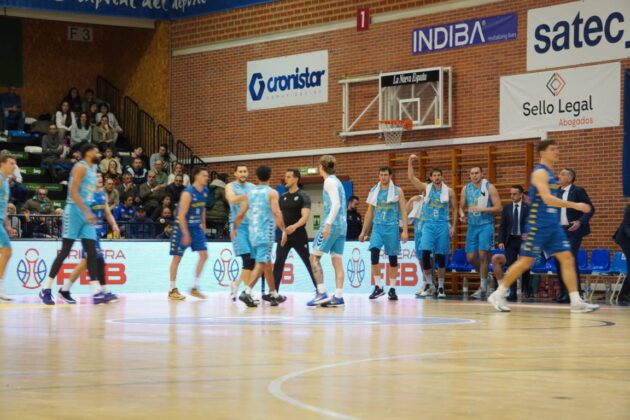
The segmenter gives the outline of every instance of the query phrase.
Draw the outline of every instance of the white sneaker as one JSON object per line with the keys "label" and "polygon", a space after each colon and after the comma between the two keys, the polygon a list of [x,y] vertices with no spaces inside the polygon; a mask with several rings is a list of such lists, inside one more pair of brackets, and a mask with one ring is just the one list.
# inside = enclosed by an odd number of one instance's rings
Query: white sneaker
{"label": "white sneaker", "polygon": [[236,299],[238,295],[239,284],[235,281],[232,281],[230,285],[230,299],[231,297],[232,301],[236,301]]}
{"label": "white sneaker", "polygon": [[599,305],[594,304],[590,304],[580,299],[580,300],[574,303],[571,303],[570,307],[570,311],[573,313],[584,313],[596,311],[598,308],[599,310]]}
{"label": "white sneaker", "polygon": [[0,293],[0,302],[11,302],[13,299],[10,298],[6,295],[2,293]]}
{"label": "white sneaker", "polygon": [[511,312],[511,309],[507,306],[507,302],[505,296],[500,296],[500,295],[497,290],[488,297],[487,301],[492,304],[495,308],[497,310],[501,312]]}
{"label": "white sneaker", "polygon": [[486,291],[482,289],[478,289],[477,291],[473,293],[470,297],[473,299],[482,299],[485,297],[486,293]]}

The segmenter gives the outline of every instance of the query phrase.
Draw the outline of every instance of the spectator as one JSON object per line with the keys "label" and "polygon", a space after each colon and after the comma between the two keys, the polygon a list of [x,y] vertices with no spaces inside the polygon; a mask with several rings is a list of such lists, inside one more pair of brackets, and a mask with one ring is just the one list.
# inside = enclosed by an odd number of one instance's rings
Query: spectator
{"label": "spectator", "polygon": [[69,89],[68,93],[62,101],[69,103],[70,111],[76,114],[82,113],[82,101],[80,97],[78,89],[75,86]]}
{"label": "spectator", "polygon": [[93,140],[99,147],[102,151],[109,146],[113,151],[117,135],[114,130],[109,126],[109,120],[107,115],[104,115],[97,119],[99,123],[93,130]]}
{"label": "spectator", "polygon": [[[116,161],[118,169],[120,168],[120,161],[118,157],[114,157],[114,150],[110,147],[106,147],[104,151],[104,156],[101,161],[99,165],[99,170],[100,168],[101,173],[106,174],[109,170],[111,161]],[[116,170],[120,174],[123,172],[120,170]]]}
{"label": "spectator", "polygon": [[66,163],[62,157],[65,151],[64,146],[59,136],[56,124],[52,123],[49,126],[49,133],[43,137],[41,146],[42,148],[42,164],[47,167],[51,176],[55,182],[59,182],[56,166]]}
{"label": "spectator", "polygon": [[23,238],[52,238],[52,237],[48,223],[46,223],[46,217],[38,216],[35,212],[33,217],[31,216],[31,212],[27,210],[23,210],[25,222]]}
{"label": "spectator", "polygon": [[108,204],[110,208],[115,208],[119,205],[120,199],[118,191],[115,188],[115,184],[113,179],[107,178],[105,182],[104,192],[106,193],[107,197]]}
{"label": "spectator", "polygon": [[142,146],[136,146],[132,151],[129,156],[124,156],[121,161],[121,165],[125,171],[132,167],[133,161],[137,158],[141,159],[142,163],[142,167],[148,170],[149,166],[149,161],[148,157],[144,154]]}
{"label": "spectator", "polygon": [[173,183],[168,185],[166,189],[166,193],[170,195],[175,203],[178,203],[182,192],[185,187],[183,185],[183,175],[176,175]]}
{"label": "spectator", "polygon": [[120,168],[117,161],[113,160],[110,160],[109,165],[108,171],[103,175],[107,179],[111,179],[114,181],[114,185],[117,187],[121,182],[121,176],[119,172]]}
{"label": "spectator", "polygon": [[53,226],[57,229],[53,232],[51,232],[54,238],[55,237],[62,237],[62,231],[63,233],[62,224],[63,220],[62,218],[64,210],[63,208],[55,208],[54,213],[56,217],[55,219],[55,223],[51,224],[51,226]]}
{"label": "spectator", "polygon": [[106,102],[101,99],[95,97],[95,92],[91,89],[86,89],[84,92],[84,97],[82,103],[82,109],[84,112],[88,112],[89,108],[92,103],[96,104],[97,106]]}
{"label": "spectator", "polygon": [[171,224],[173,222],[172,211],[169,207],[165,207],[161,209],[161,213],[155,218],[151,219],[155,221],[156,227],[156,232],[159,233],[163,232],[167,224]]}
{"label": "spectator", "polygon": [[25,205],[23,206],[22,211],[26,210],[33,213],[46,214],[52,214],[54,209],[54,203],[47,197],[48,193],[46,189],[42,188],[37,190],[36,195],[32,198],[26,201]]}
{"label": "spectator", "polygon": [[[621,248],[626,259],[628,275],[630,275],[630,203],[625,209],[623,219],[613,237],[615,241]],[[624,303],[630,302],[630,280],[627,276],[619,292],[618,301]]]}
{"label": "spectator", "polygon": [[140,186],[139,194],[144,206],[147,213],[152,212],[158,207],[164,192],[166,185],[162,184],[157,184],[156,179],[156,174],[154,171],[150,171],[148,174],[146,183]]}
{"label": "spectator", "polygon": [[152,213],[150,217],[151,217],[151,219],[155,221],[162,215],[163,209],[167,208],[172,211],[170,212],[172,213],[173,208],[171,196],[167,194],[166,194],[161,197],[160,204]]}
{"label": "spectator", "polygon": [[118,224],[120,225],[121,233],[124,237],[130,237],[129,222],[135,217],[136,211],[133,206],[134,202],[134,197],[130,195],[127,195],[122,198],[121,202],[113,211],[113,216]]}
{"label": "spectator", "polygon": [[133,183],[138,186],[142,185],[142,184],[146,183],[147,179],[148,173],[147,169],[142,166],[142,160],[139,158],[135,158],[133,162],[132,167],[126,171],[132,175]]}
{"label": "spectator", "polygon": [[25,115],[22,108],[21,98],[17,93],[16,85],[10,84],[8,88],[8,92],[0,95],[0,108],[2,109],[2,113],[0,123],[0,132],[2,132],[9,129],[9,123],[12,122],[17,123],[17,130],[24,131]]}
{"label": "spectator", "polygon": [[161,159],[157,159],[154,163],[154,170],[156,174],[156,182],[159,184],[167,185],[168,183],[168,176],[166,172],[164,170],[164,164],[162,160]]}
{"label": "spectator", "polygon": [[227,202],[225,190],[226,182],[228,178],[228,174],[219,174],[217,178],[212,181],[209,186],[209,195],[206,208],[206,217],[208,220],[207,226],[214,231],[214,237],[218,239],[221,237],[227,223],[229,214],[229,203]]}
{"label": "spectator", "polygon": [[362,222],[361,214],[357,210],[359,202],[359,198],[353,194],[348,200],[347,217],[347,234],[346,239],[350,241],[357,241],[361,232],[363,227]]}
{"label": "spectator", "polygon": [[114,130],[115,135],[114,142],[115,142],[117,138],[119,133],[123,131],[117,120],[116,116],[109,110],[109,105],[105,103],[100,103],[99,108],[100,112],[97,115],[97,121],[101,121],[103,116],[108,116],[108,121],[110,128]]}
{"label": "spectator", "polygon": [[183,186],[186,187],[190,185],[190,179],[188,175],[183,172],[183,168],[184,168],[183,164],[179,162],[175,163],[173,172],[169,175],[168,174],[168,179],[167,184],[172,184],[174,181],[176,175],[182,175],[183,179]]}
{"label": "spectator", "polygon": [[136,209],[136,216],[131,220],[130,224],[131,238],[136,239],[152,239],[156,237],[155,230],[155,226],[153,220],[152,220],[146,216],[148,210],[143,206],[138,206]]}
{"label": "spectator", "polygon": [[171,235],[172,231],[172,223],[169,223],[165,224],[163,232],[157,235],[156,239],[166,240],[170,240]]}
{"label": "spectator", "polygon": [[93,103],[90,103],[86,112],[88,116],[90,126],[93,128],[97,126],[98,124],[97,116],[98,114],[98,107],[96,103],[92,102]]}
{"label": "spectator", "polygon": [[18,237],[22,236],[22,223],[21,219],[17,215],[17,210],[16,206],[12,203],[8,203],[7,208],[7,215],[10,227],[16,232],[16,235],[9,236],[14,237]]}
{"label": "spectator", "polygon": [[123,197],[130,196],[132,197],[134,203],[140,204],[138,186],[133,183],[133,179],[131,174],[127,172],[122,174],[122,181],[117,187],[121,201],[123,200]]}
{"label": "spectator", "polygon": [[59,134],[60,138],[65,138],[70,135],[72,126],[77,124],[76,118],[74,113],[70,109],[70,105],[67,101],[63,101],[60,105],[60,108],[57,110],[55,119]]}
{"label": "spectator", "polygon": [[77,122],[76,119],[71,128],[70,147],[74,150],[78,150],[83,144],[91,142],[92,136],[92,127],[90,126],[89,119],[88,115],[85,113],[81,113]]}
{"label": "spectator", "polygon": [[170,174],[172,162],[173,164],[176,160],[176,156],[168,151],[168,147],[165,143],[159,146],[159,151],[151,155],[150,160],[150,166],[151,170],[155,170],[155,161],[159,159],[163,161],[164,167],[164,171],[168,174]]}
{"label": "spectator", "polygon": [[[27,199],[28,193],[28,188],[22,185],[23,180],[22,175],[20,169],[16,163],[16,165],[13,174],[9,177],[10,193],[10,201],[17,206],[21,206]],[[0,152],[0,156],[10,154],[10,150],[5,149]]]}

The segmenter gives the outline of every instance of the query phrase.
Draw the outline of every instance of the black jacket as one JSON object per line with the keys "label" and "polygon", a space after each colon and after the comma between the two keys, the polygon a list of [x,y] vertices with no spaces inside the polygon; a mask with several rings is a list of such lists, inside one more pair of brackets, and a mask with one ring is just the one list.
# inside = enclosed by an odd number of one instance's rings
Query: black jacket
{"label": "black jacket", "polygon": [[[504,243],[502,244],[507,245],[512,231],[513,209],[513,203],[507,203],[503,208],[500,227],[499,238],[499,243]],[[521,209],[520,225],[520,230],[521,234],[525,232],[525,224],[529,211],[530,207],[525,203],[521,201],[522,208]]]}
{"label": "black jacket", "polygon": [[[576,185],[572,185],[568,197],[568,201],[586,203],[590,205],[592,209],[590,213],[583,213],[576,210],[568,208],[567,211],[567,218],[570,223],[574,221],[579,220],[581,224],[580,228],[569,233],[578,237],[583,237],[589,235],[591,232],[589,221],[595,212],[595,208],[592,204],[590,199],[585,189]],[[558,189],[558,197],[562,199],[562,189]]]}
{"label": "black jacket", "polygon": [[623,219],[620,225],[617,230],[613,236],[613,238],[617,244],[626,249],[630,248],[630,205],[628,205],[625,210]]}

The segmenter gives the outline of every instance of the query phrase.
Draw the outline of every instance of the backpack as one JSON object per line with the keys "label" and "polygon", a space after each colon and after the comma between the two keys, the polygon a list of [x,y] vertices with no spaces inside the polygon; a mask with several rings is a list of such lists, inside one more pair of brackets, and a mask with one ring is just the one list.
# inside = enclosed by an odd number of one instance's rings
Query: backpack
{"label": "backpack", "polygon": [[206,207],[207,209],[211,209],[215,205],[217,200],[216,199],[215,194],[216,186],[217,185],[213,186],[212,185],[208,187],[209,191],[208,198],[206,202]]}

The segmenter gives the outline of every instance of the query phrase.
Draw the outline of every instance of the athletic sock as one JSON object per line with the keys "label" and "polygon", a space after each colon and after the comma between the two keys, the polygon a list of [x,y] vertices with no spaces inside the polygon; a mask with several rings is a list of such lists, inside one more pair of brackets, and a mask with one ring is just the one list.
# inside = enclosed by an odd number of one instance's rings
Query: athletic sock
{"label": "athletic sock", "polygon": [[176,282],[174,281],[170,281],[170,289],[171,291],[176,288]]}
{"label": "athletic sock", "polygon": [[380,275],[375,275],[374,278],[374,282],[377,287],[382,288],[382,280]]}
{"label": "athletic sock", "polygon": [[481,278],[480,281],[480,289],[482,290],[486,290],[487,288],[488,279],[486,278]]}
{"label": "athletic sock", "polygon": [[247,295],[251,295],[252,289],[251,287],[247,286],[245,288],[245,292]]}
{"label": "athletic sock", "polygon": [[507,288],[501,283],[500,283],[496,291],[501,297],[505,297],[507,293]]}
{"label": "athletic sock", "polygon": [[44,285],[43,289],[51,289],[54,282],[54,278],[50,277],[48,277]]}
{"label": "athletic sock", "polygon": [[275,291],[271,291],[270,294],[272,297],[277,298],[279,295],[277,291],[278,290],[273,290]]}
{"label": "athletic sock", "polygon": [[72,282],[69,278],[67,279],[66,279],[63,286],[62,287],[62,291],[67,292],[69,291],[72,284]]}
{"label": "athletic sock", "polygon": [[444,278],[440,278],[439,277],[438,282],[440,288],[444,288],[445,280]]}
{"label": "athletic sock", "polygon": [[574,291],[576,292],[571,292],[569,293],[570,301],[573,305],[573,303],[577,303],[581,301],[581,298],[578,291]]}
{"label": "athletic sock", "polygon": [[91,288],[92,290],[92,294],[95,295],[99,293],[100,293],[100,283],[97,281],[90,281]]}
{"label": "athletic sock", "polygon": [[326,290],[323,283],[321,284],[317,284],[317,293],[320,294],[326,293]]}
{"label": "athletic sock", "polygon": [[334,296],[338,298],[342,298],[343,296],[343,289],[338,288],[338,290],[337,288],[334,294]]}
{"label": "athletic sock", "polygon": [[106,294],[107,293],[109,293],[108,289],[106,285],[101,285],[101,291]]}
{"label": "athletic sock", "polygon": [[194,286],[192,286],[196,289],[198,288],[199,282],[199,277],[195,277],[194,280]]}
{"label": "athletic sock", "polygon": [[425,277],[424,282],[425,280],[425,285],[428,284],[428,285],[432,285],[433,284],[432,275],[430,274],[426,274]]}

